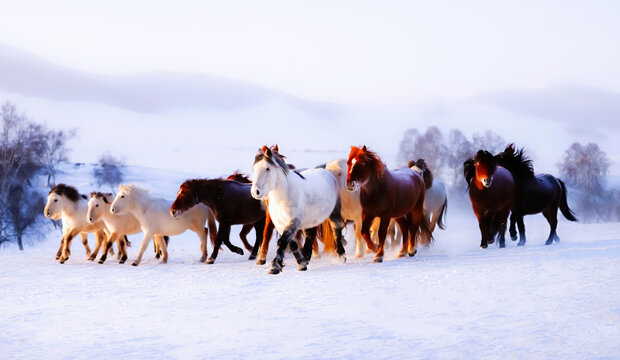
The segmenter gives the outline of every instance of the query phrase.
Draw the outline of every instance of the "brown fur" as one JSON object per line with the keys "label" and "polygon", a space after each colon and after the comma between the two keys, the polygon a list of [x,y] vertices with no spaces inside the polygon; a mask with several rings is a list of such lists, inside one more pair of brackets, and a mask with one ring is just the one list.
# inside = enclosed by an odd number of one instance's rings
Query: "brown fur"
{"label": "brown fur", "polygon": [[73,202],[76,202],[80,200],[80,198],[87,199],[85,195],[80,194],[75,187],[62,183],[56,185],[49,190],[48,195],[54,192],[55,193],[62,196],[63,195]]}

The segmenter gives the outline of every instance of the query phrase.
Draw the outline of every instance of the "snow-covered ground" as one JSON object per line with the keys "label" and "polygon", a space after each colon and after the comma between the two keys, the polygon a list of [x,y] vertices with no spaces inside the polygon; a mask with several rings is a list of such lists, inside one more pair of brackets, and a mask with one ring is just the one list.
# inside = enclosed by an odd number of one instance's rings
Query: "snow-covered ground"
{"label": "snow-covered ground", "polygon": [[[478,249],[479,235],[473,212],[449,209],[446,231],[437,230],[435,244],[412,258],[396,259],[392,251],[381,265],[372,263],[372,255],[356,260],[349,228],[346,265],[327,255],[312,261],[307,272],[298,272],[289,253],[283,274],[268,276],[266,268],[224,249],[213,266],[199,263],[199,241],[192,232],[171,238],[169,264],[157,264],[150,246],[140,267],[120,265],[112,258],[103,265],[87,261],[81,243],[73,242],[71,259],[63,266],[53,260],[61,234],[51,228],[46,240],[20,253],[14,246],[0,249],[0,358],[245,358],[270,359],[357,358],[468,359],[500,358],[521,359],[607,359],[620,358],[620,224],[580,224],[559,220],[560,244],[543,246],[549,229],[541,216],[527,217],[528,245],[519,249],[508,239],[507,248]],[[131,167],[128,180],[147,186],[155,193],[172,199],[182,179],[200,175]],[[89,166],[67,167],[58,180],[76,184],[83,193],[93,189]],[[136,255],[141,237],[131,236],[130,260]],[[238,245],[238,227],[233,229],[232,241]]]}

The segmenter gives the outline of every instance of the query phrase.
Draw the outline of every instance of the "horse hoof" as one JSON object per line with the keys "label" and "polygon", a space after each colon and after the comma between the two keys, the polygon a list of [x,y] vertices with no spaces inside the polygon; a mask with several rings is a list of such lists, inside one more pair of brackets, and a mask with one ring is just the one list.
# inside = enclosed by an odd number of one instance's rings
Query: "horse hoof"
{"label": "horse hoof", "polygon": [[553,240],[547,240],[545,243],[545,245],[551,245],[553,242]]}
{"label": "horse hoof", "polygon": [[210,258],[208,260],[207,258],[206,264],[214,264],[215,260],[216,259]]}
{"label": "horse hoof", "polygon": [[269,274],[279,274],[280,272],[280,270],[275,268],[271,268],[269,271]]}
{"label": "horse hoof", "polygon": [[517,237],[516,233],[515,235],[510,235],[512,241],[516,241],[518,237]]}
{"label": "horse hoof", "polygon": [[66,260],[67,259],[60,259],[59,262],[60,264],[64,264]]}
{"label": "horse hoof", "polygon": [[405,257],[407,254],[407,252],[405,251],[400,251],[397,256],[399,258]]}
{"label": "horse hoof", "polygon": [[206,261],[206,257],[201,257],[199,260],[199,262],[205,262]]}
{"label": "horse hoof", "polygon": [[256,259],[256,255],[251,254],[248,259],[249,260],[255,260]]}
{"label": "horse hoof", "polygon": [[374,258],[373,262],[376,263],[382,263],[383,261],[383,257],[377,257],[375,258]]}
{"label": "horse hoof", "polygon": [[339,260],[342,264],[346,263],[346,255],[342,254],[344,255],[339,255]]}
{"label": "horse hoof", "polygon": [[88,257],[89,262],[90,261],[94,261],[95,260],[95,256],[93,255],[92,255]]}
{"label": "horse hoof", "polygon": [[520,242],[516,245],[520,247],[525,245],[525,242],[523,241],[518,241]]}
{"label": "horse hoof", "polygon": [[300,264],[298,264],[298,271],[306,271],[307,269],[307,265],[304,263]]}
{"label": "horse hoof", "polygon": [[505,243],[500,243],[499,246],[499,248],[505,248],[506,247]]}
{"label": "horse hoof", "polygon": [[99,260],[98,263],[100,264],[104,264],[105,261],[103,260]]}
{"label": "horse hoof", "polygon": [[264,265],[266,264],[266,260],[264,259],[258,259],[256,263],[258,265]]}
{"label": "horse hoof", "polygon": [[139,264],[135,262],[134,261],[131,265],[135,267],[139,266],[137,265]]}
{"label": "horse hoof", "polygon": [[482,249],[485,249],[489,246],[486,244],[482,244],[484,245],[480,245],[481,250]]}
{"label": "horse hoof", "polygon": [[413,249],[415,250],[413,252],[409,252],[408,255],[411,257],[415,256],[417,253],[417,249]]}
{"label": "horse hoof", "polygon": [[244,255],[244,253],[243,249],[239,248],[235,251],[235,252],[240,255]]}
{"label": "horse hoof", "polygon": [[119,262],[119,264],[124,264],[126,261],[126,259],[121,259]]}

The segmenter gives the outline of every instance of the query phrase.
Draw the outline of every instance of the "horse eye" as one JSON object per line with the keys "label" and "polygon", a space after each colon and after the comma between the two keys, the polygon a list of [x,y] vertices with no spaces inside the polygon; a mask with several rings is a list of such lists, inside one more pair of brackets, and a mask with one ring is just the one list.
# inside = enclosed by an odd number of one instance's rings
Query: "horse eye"
{"label": "horse eye", "polygon": [[270,171],[270,168],[266,168],[266,171]]}
{"label": "horse eye", "polygon": [[121,198],[124,198],[126,196],[122,195],[121,194]]}
{"label": "horse eye", "polygon": [[58,200],[59,199],[54,199],[54,202],[57,202]]}
{"label": "horse eye", "polygon": [[95,207],[99,207],[99,203],[98,205],[97,203]]}

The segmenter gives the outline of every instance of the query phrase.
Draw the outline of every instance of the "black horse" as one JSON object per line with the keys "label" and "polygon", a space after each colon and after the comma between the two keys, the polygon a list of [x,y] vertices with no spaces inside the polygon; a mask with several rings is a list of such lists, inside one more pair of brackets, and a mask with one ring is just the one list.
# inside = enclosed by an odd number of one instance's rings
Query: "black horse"
{"label": "black horse", "polygon": [[567,191],[565,185],[560,179],[548,174],[535,175],[531,160],[525,157],[523,149],[516,150],[514,144],[510,144],[505,150],[496,156],[499,164],[510,171],[515,181],[515,196],[511,212],[509,233],[514,242],[517,238],[517,232],[515,228],[515,222],[518,227],[520,240],[518,246],[525,246],[526,239],[523,218],[527,215],[542,213],[550,225],[550,235],[544,244],[549,245],[560,240],[556,232],[557,224],[557,214],[559,209],[567,220],[578,221],[568,205],[567,200]]}

